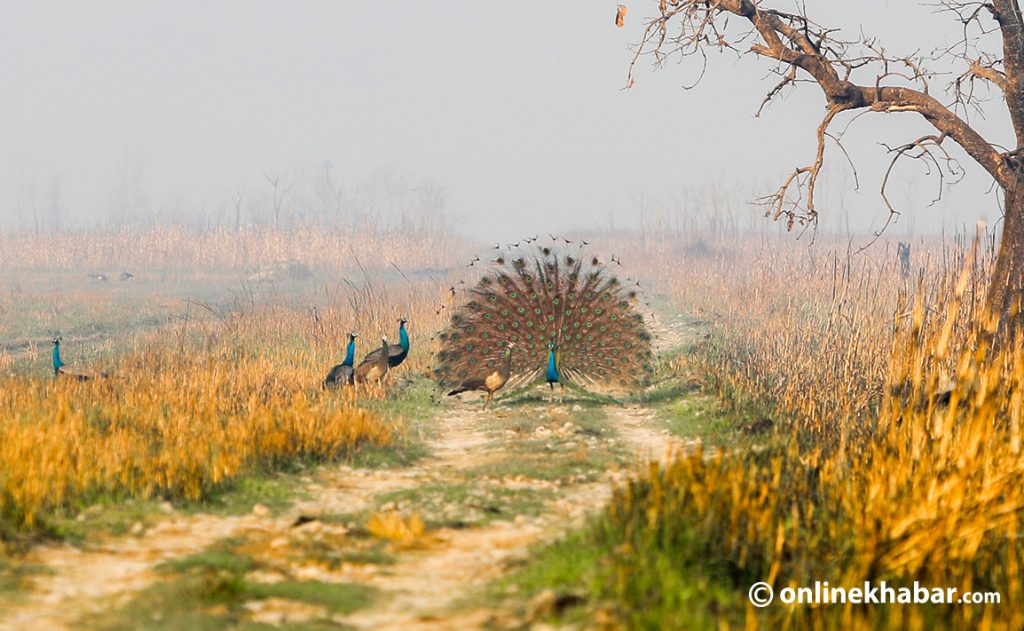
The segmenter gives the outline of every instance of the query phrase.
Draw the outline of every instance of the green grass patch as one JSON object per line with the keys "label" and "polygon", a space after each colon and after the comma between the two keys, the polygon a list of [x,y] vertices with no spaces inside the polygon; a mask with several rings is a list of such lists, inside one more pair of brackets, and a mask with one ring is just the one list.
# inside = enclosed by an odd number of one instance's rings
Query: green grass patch
{"label": "green grass patch", "polygon": [[[548,546],[538,549],[522,568],[492,584],[482,596],[489,602],[518,603],[520,614],[525,613],[524,605],[542,591],[550,589],[559,597],[574,595],[581,599],[580,605],[559,612],[551,622],[562,624],[581,623],[586,626],[600,615],[622,628],[652,629],[713,628],[724,622],[730,629],[742,625],[746,604],[746,591],[738,586],[761,580],[748,571],[742,571],[725,557],[712,553],[716,546],[714,528],[698,527],[690,516],[679,513],[666,520],[659,519],[655,528],[647,527],[648,515],[642,513],[644,504],[636,504],[628,515],[610,511],[592,518],[583,528]],[[617,501],[624,499],[621,490]]]}
{"label": "green grass patch", "polygon": [[0,555],[0,600],[18,600],[32,585],[33,578],[37,576],[51,573],[48,567],[22,561],[16,558],[6,558]]}
{"label": "green grass patch", "polygon": [[243,574],[255,568],[256,564],[254,560],[247,556],[234,553],[234,547],[243,543],[242,539],[231,538],[218,542],[205,551],[179,559],[175,559],[164,562],[158,566],[158,570],[167,573],[185,573],[194,571],[223,572],[234,574]]}
{"label": "green grass patch", "polygon": [[[143,531],[165,516],[162,499],[145,499],[100,497],[97,501],[80,509],[73,515],[57,515],[49,517],[40,525],[41,537],[58,539],[79,545],[111,536],[129,535],[138,523]],[[178,498],[171,508],[175,511],[188,514],[203,513],[222,515],[239,515],[249,513],[255,504],[263,504],[275,515],[289,507],[294,500],[305,496],[302,483],[296,475],[264,473],[230,479],[203,500],[190,500]],[[305,470],[299,463],[294,463],[289,467],[294,474]],[[25,534],[26,544],[33,538]]]}
{"label": "green grass patch", "polygon": [[309,497],[299,476],[312,470],[314,464],[304,465],[298,461],[285,465],[285,471],[278,473],[266,473],[229,479],[220,489],[201,501],[181,501],[180,508],[187,513],[208,513],[222,515],[237,515],[249,513],[255,504],[263,504],[275,515],[287,509],[295,500]]}
{"label": "green grass patch", "polygon": [[744,427],[764,417],[752,402],[738,403],[734,401],[727,403],[708,392],[703,382],[695,377],[686,366],[685,355],[696,352],[693,344],[668,350],[660,355],[649,388],[628,398],[628,402],[642,405],[654,410],[659,421],[674,435],[686,438],[699,439],[708,444],[719,446],[730,442],[743,432]]}
{"label": "green grass patch", "polygon": [[366,401],[366,408],[386,418],[394,420],[394,439],[390,445],[383,446],[369,445],[356,450],[347,461],[351,466],[363,468],[392,468],[408,466],[430,454],[426,444],[432,436],[436,426],[433,422],[440,408],[440,401],[437,396],[434,382],[422,376],[402,374],[396,377],[401,381],[390,398],[378,401]]}
{"label": "green grass patch", "polygon": [[278,583],[268,584],[245,583],[245,594],[250,599],[264,599],[274,597],[283,598],[323,606],[332,613],[348,614],[366,606],[372,601],[372,590],[364,586],[348,583],[328,583],[316,581],[283,581]]}
{"label": "green grass patch", "polygon": [[[285,579],[274,583],[255,582],[247,578],[248,573],[264,567],[262,563],[236,550],[245,541],[232,539],[220,542],[204,552],[162,564],[159,568],[165,579],[147,588],[126,604],[109,612],[92,615],[81,621],[84,626],[105,630],[140,629],[296,629],[345,628],[333,621],[332,616],[349,614],[371,603],[377,593],[371,588],[357,584]],[[264,601],[272,598],[294,601],[323,609],[313,610],[311,619],[296,624],[268,625],[253,621],[253,601]]]}
{"label": "green grass patch", "polygon": [[531,595],[545,589],[553,589],[557,592],[567,592],[588,584],[597,577],[595,571],[604,552],[588,536],[587,530],[573,531],[556,543],[536,551],[531,561],[520,569],[494,582],[488,589],[493,596],[503,597],[509,593]]}
{"label": "green grass patch", "polygon": [[[336,539],[309,538],[304,540],[299,548],[293,556],[293,560],[300,563],[314,563],[335,570],[344,564],[367,565],[390,565],[396,562],[395,556],[388,551],[386,542],[370,538],[368,532],[353,529],[348,532],[348,536],[342,546]],[[331,516],[323,516],[319,518],[320,522],[345,524],[354,523],[364,524],[368,516],[364,513],[357,515],[347,515],[336,520]]]}
{"label": "green grass patch", "polygon": [[418,514],[429,528],[461,528],[479,526],[498,520],[510,520],[519,515],[535,516],[543,512],[546,502],[553,498],[553,492],[546,489],[510,488],[477,483],[449,484],[445,483],[392,492],[378,496],[376,500],[379,506],[393,504],[400,510]]}
{"label": "green grass patch", "polygon": [[101,497],[94,503],[82,508],[74,515],[54,515],[44,520],[41,531],[43,537],[54,538],[78,545],[105,537],[127,535],[139,523],[144,530],[161,517],[160,500],[147,500],[131,498],[118,499],[107,497]]}
{"label": "green grass patch", "polygon": [[651,407],[657,412],[657,417],[673,435],[689,438],[698,438],[709,444],[716,445],[724,444],[731,440],[749,415],[739,416],[724,406],[716,399],[702,395],[696,395],[667,401]]}
{"label": "green grass patch", "polygon": [[[598,588],[594,581],[600,580],[599,568],[605,553],[590,537],[587,529],[568,533],[565,538],[549,546],[537,549],[529,562],[519,569],[491,583],[483,592],[467,596],[459,603],[460,607],[470,608],[482,605],[494,607],[503,606],[511,607],[520,618],[527,614],[527,605],[538,593],[551,589],[558,598],[590,593]],[[582,623],[585,619],[587,607],[575,607],[560,612],[556,619],[549,619],[543,621],[564,624]]]}
{"label": "green grass patch", "polygon": [[546,481],[560,481],[576,483],[595,481],[610,467],[621,464],[622,459],[609,453],[591,451],[578,448],[551,447],[541,441],[527,441],[522,444],[515,454],[465,471],[464,475],[468,478],[483,476],[495,478],[529,478]]}

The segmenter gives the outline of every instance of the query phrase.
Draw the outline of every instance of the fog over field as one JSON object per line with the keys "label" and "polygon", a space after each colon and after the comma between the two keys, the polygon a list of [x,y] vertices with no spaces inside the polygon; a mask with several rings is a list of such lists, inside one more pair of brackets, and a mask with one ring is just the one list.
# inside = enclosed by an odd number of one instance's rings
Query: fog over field
{"label": "fog over field", "polygon": [[[755,195],[773,191],[793,166],[810,162],[824,102],[817,86],[805,85],[755,119],[754,112],[775,81],[768,64],[727,51],[711,54],[704,83],[690,92],[680,87],[697,76],[698,59],[654,71],[651,57],[639,60],[636,86],[624,91],[630,54],[654,5],[633,4],[621,31],[613,25],[615,2],[465,3],[300,2],[8,2],[0,10],[0,84],[0,222],[6,229],[43,229],[158,221],[232,224],[240,192],[241,221],[266,221],[275,196],[269,180],[278,178],[287,190],[280,214],[300,224],[325,203],[323,185],[346,190],[353,204],[385,203],[400,190],[443,211],[462,233],[485,241],[586,226],[634,227],[654,207],[730,205],[744,214]],[[853,175],[839,151],[832,151],[821,184],[821,231],[862,232],[879,227],[887,216],[877,190],[888,160],[879,141],[900,144],[930,131],[920,116],[892,114],[861,117],[846,142],[860,173],[860,192],[851,190]],[[822,24],[841,27],[851,37],[876,34],[892,55],[926,52],[958,38],[956,21],[914,2],[868,0],[816,3],[809,11]],[[930,208],[938,182],[925,178],[921,163],[908,162],[893,175],[892,202],[908,211],[893,228],[893,237],[956,229],[985,216],[992,225],[1000,214],[987,175],[965,158],[966,179]],[[986,136],[1012,144],[1003,108],[993,107],[989,119],[971,111],[972,121]],[[954,78],[940,74],[929,81],[936,95]]]}
{"label": "fog over field", "polygon": [[0,0],[0,629],[327,629],[367,631],[541,629],[842,629],[846,631],[956,631],[1024,629],[1024,17],[1021,0],[567,0],[391,2],[376,0]]}

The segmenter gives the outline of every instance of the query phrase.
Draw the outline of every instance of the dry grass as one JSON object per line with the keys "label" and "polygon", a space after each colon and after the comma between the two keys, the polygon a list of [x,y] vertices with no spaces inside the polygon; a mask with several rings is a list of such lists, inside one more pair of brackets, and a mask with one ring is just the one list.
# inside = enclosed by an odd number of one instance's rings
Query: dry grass
{"label": "dry grass", "polygon": [[[882,248],[859,257],[772,241],[743,247],[721,240],[694,252],[677,243],[647,248],[649,269],[677,307],[713,321],[713,337],[692,350],[686,361],[710,377],[721,395],[742,407],[756,406],[782,429],[754,450],[682,453],[663,469],[655,466],[619,492],[593,535],[604,553],[596,597],[619,603],[620,617],[639,627],[662,628],[668,620],[760,628],[1021,628],[1024,624],[1024,455],[1021,451],[1021,419],[1024,409],[1024,346],[992,351],[979,333],[986,321],[979,313],[985,258],[961,247],[944,253],[935,246],[925,249],[922,277],[908,291]],[[762,579],[780,588],[813,585],[815,579],[849,587],[870,581],[1001,592],[1000,605],[771,607],[758,611],[745,602],[746,588]],[[947,406],[940,401],[947,384],[954,386]]]}
{"label": "dry grass", "polygon": [[[980,252],[971,260],[970,246],[961,241],[945,246],[935,242],[915,242],[915,256],[909,278],[902,280],[893,244],[881,242],[859,255],[848,243],[820,242],[812,246],[786,238],[734,236],[730,238],[651,242],[631,250],[645,253],[639,261],[629,261],[680,312],[704,320],[712,329],[712,340],[687,354],[684,360],[717,383],[721,395],[742,404],[753,401],[775,407],[785,419],[813,431],[856,430],[853,424],[873,426],[890,377],[895,338],[912,327],[914,301],[921,305],[920,326],[931,329],[940,321],[951,324],[949,344],[961,349],[976,323],[990,252]],[[961,270],[969,272],[953,318],[947,318],[946,306]],[[952,379],[955,360],[947,353],[935,368],[945,382]]]}
{"label": "dry grass", "polygon": [[384,444],[392,437],[386,421],[357,407],[343,396],[330,396],[317,390],[319,373],[293,362],[282,363],[265,351],[250,349],[238,338],[216,340],[202,349],[192,348],[183,353],[172,345],[150,343],[112,364],[113,377],[84,383],[10,378],[0,386],[0,513],[8,523],[31,526],[48,513],[69,510],[100,497],[183,497],[198,499],[231,477],[293,460],[334,458],[365,442]]}
{"label": "dry grass", "polygon": [[[756,449],[682,454],[664,468],[653,467],[619,492],[592,535],[602,551],[593,590],[600,600],[618,602],[617,615],[642,628],[714,623],[770,628],[1024,628],[1024,456],[1021,452],[1021,419],[1024,412],[1024,346],[992,351],[979,335],[985,323],[979,309],[989,258],[960,245],[915,244],[916,261],[909,281],[901,280],[893,249],[883,244],[856,256],[844,245],[814,247],[768,237],[740,244],[736,235],[690,241],[601,241],[604,250],[643,253],[626,264],[680,311],[710,321],[713,335],[682,359],[738,408],[756,407],[783,428]],[[391,436],[384,420],[359,408],[350,396],[318,390],[327,368],[341,359],[348,330],[360,332],[359,357],[376,347],[381,332],[394,338],[399,316],[410,317],[414,349],[402,371],[421,373],[428,367],[433,346],[427,334],[444,326],[440,304],[452,305],[447,281],[346,285],[307,309],[254,305],[245,312],[216,313],[133,338],[130,351],[104,365],[117,377],[84,385],[8,377],[0,387],[0,524],[35,524],[51,513],[75,509],[99,496],[201,496],[232,476],[297,458],[330,458],[365,441],[385,443]],[[72,254],[160,267],[194,256],[192,263],[243,266],[265,259],[352,257],[336,236],[249,235],[240,247],[233,232],[201,238],[112,234],[83,250],[71,234],[54,261],[30,259],[55,245],[27,240],[0,256],[29,257],[17,263],[56,267],[77,265]],[[762,579],[779,587],[807,585],[818,579],[849,587],[867,580],[1000,592],[1003,604],[943,607],[774,607],[756,611],[744,602],[747,587]],[[419,539],[423,525],[383,513],[367,526],[389,540]],[[409,243],[394,259],[422,265],[449,257],[436,242]],[[359,238],[368,259],[384,246]],[[388,396],[386,389],[360,393],[359,402]],[[938,401],[948,383],[953,385],[948,406]]]}
{"label": "dry grass", "polygon": [[366,527],[368,532],[375,537],[389,541],[400,547],[412,547],[421,543],[426,533],[426,527],[419,515],[415,514],[405,517],[395,512],[379,512],[372,515],[368,520]]}
{"label": "dry grass", "polygon": [[[363,444],[387,445],[400,429],[384,401],[405,375],[424,372],[433,349],[427,333],[439,327],[437,307],[445,294],[438,282],[367,283],[345,285],[306,298],[319,307],[282,306],[267,300],[223,308],[196,304],[172,323],[119,338],[112,349],[109,340],[65,338],[65,358],[79,356],[91,346],[105,348],[93,366],[112,376],[82,383],[52,379],[48,370],[27,370],[0,378],[0,535],[46,527],[49,516],[73,514],[97,500],[136,497],[202,498],[231,478],[281,467],[296,461],[322,461],[348,454]],[[382,386],[326,391],[319,387],[329,368],[342,360],[349,330],[360,332],[356,361],[378,347],[381,333],[397,342],[398,318],[409,317],[413,347],[408,360]],[[32,363],[49,364],[49,350],[37,354]]]}
{"label": "dry grass", "polygon": [[198,231],[180,227],[126,228],[111,231],[27,233],[0,235],[0,269],[112,271],[147,269],[235,269],[256,267],[277,261],[295,260],[314,268],[347,269],[354,267],[353,256],[369,267],[382,268],[394,263],[403,268],[420,267],[446,268],[456,264],[456,258],[467,249],[466,241],[453,235],[367,229],[352,231],[339,231],[316,227],[293,230],[249,229],[238,231],[219,229]]}

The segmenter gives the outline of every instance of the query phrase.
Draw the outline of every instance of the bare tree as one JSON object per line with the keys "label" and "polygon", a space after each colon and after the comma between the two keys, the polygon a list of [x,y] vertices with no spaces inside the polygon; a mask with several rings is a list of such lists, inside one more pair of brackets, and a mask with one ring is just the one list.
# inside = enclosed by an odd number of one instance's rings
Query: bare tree
{"label": "bare tree", "polygon": [[[893,56],[876,40],[862,36],[855,40],[840,40],[837,30],[815,23],[804,9],[789,13],[767,7],[756,0],[658,0],[658,15],[648,22],[631,64],[628,86],[633,86],[633,70],[638,60],[650,54],[659,65],[669,59],[693,57],[701,63],[695,86],[703,76],[709,49],[727,49],[771,60],[779,81],[760,104],[762,109],[787,89],[805,83],[817,84],[825,99],[826,110],[816,130],[817,148],[809,163],[794,170],[774,192],[760,199],[768,216],[786,220],[788,227],[816,225],[815,190],[828,142],[848,157],[841,141],[849,125],[837,131],[832,128],[841,114],[910,112],[922,116],[935,132],[888,148],[892,157],[881,184],[881,195],[890,213],[890,222],[898,213],[885,192],[895,165],[903,159],[922,160],[939,179],[940,195],[945,182],[960,180],[964,172],[948,145],[954,142],[992,178],[1003,199],[1002,235],[986,306],[1000,316],[1000,332],[1007,333],[1024,323],[1019,307],[1024,290],[1024,21],[1018,0],[940,0],[933,5],[958,23],[959,39],[926,55]],[[970,114],[980,112],[983,94],[978,85],[986,83],[998,91],[1009,112],[1015,138],[1007,148],[987,139],[970,124]],[[956,67],[942,99],[933,95],[929,81],[942,74],[927,66],[943,65]]]}
{"label": "bare tree", "polygon": [[235,232],[239,232],[241,229],[241,214],[246,188],[246,184],[243,182],[240,187],[230,192],[232,203],[234,207],[234,228]]}
{"label": "bare tree", "polygon": [[261,169],[265,179],[272,187],[272,202],[274,217],[274,227],[277,231],[280,227],[280,215],[286,199],[295,184],[289,180],[286,173],[275,171],[271,172]]}

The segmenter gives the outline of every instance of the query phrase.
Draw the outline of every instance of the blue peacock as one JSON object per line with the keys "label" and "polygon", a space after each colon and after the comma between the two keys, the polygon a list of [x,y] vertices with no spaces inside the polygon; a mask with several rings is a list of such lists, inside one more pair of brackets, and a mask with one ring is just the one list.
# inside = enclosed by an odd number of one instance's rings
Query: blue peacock
{"label": "blue peacock", "polygon": [[555,341],[550,341],[548,345],[548,359],[545,374],[545,380],[551,390],[553,398],[554,386],[557,382],[560,388],[559,392],[560,396],[564,396],[564,384],[561,379],[561,375],[558,368],[559,364],[559,355]]}
{"label": "blue peacock", "polygon": [[52,355],[52,362],[55,379],[62,379],[74,381],[89,381],[96,378],[105,378],[109,376],[106,372],[97,372],[87,367],[75,365],[69,365],[62,360],[60,348],[63,340],[61,336],[57,336],[52,339],[53,348]]}
{"label": "blue peacock", "polygon": [[349,340],[347,346],[346,355],[342,363],[335,366],[330,370],[323,383],[323,387],[335,387],[339,386],[352,385],[354,381],[354,361],[357,335],[353,332],[349,334]]}
{"label": "blue peacock", "polygon": [[435,375],[442,384],[456,386],[493,372],[502,365],[502,353],[509,342],[516,344],[510,367],[514,382],[533,382],[543,375],[546,383],[576,386],[634,386],[649,374],[652,357],[652,338],[636,306],[637,293],[625,287],[597,257],[561,253],[543,246],[534,254],[496,258],[493,267],[469,292],[469,300],[456,309],[447,328],[439,335],[441,347],[437,355]]}

